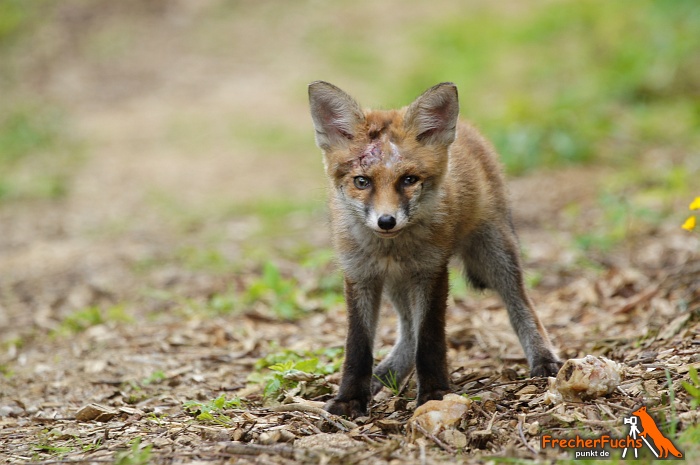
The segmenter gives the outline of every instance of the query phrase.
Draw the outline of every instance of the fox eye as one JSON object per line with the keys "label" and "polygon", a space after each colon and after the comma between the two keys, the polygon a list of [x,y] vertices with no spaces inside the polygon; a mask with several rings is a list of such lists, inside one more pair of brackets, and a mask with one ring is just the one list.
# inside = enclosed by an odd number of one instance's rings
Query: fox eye
{"label": "fox eye", "polygon": [[403,186],[410,186],[414,184],[418,181],[418,176],[408,175],[402,178],[401,182]]}
{"label": "fox eye", "polygon": [[370,185],[371,184],[369,178],[362,176],[358,176],[354,177],[354,183],[355,187],[361,190],[367,189]]}

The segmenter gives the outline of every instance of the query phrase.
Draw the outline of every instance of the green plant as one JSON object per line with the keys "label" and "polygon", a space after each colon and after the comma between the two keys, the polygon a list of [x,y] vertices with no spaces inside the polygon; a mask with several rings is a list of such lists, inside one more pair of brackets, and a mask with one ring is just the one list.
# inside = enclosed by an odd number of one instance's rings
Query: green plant
{"label": "green plant", "polygon": [[247,380],[264,386],[263,392],[266,399],[274,399],[286,391],[299,388],[301,383],[305,384],[313,395],[331,391],[323,380],[324,376],[339,371],[342,361],[343,348],[332,348],[313,351],[300,352],[288,350],[270,354],[256,362],[255,370]]}
{"label": "green plant", "polygon": [[277,316],[283,319],[290,320],[299,319],[306,311],[298,304],[298,284],[295,280],[282,277],[279,268],[273,263],[269,261],[264,263],[261,276],[250,283],[245,292],[244,297],[245,303],[249,305],[261,299],[268,304],[271,311]]}
{"label": "green plant", "polygon": [[643,229],[658,223],[660,219],[660,214],[635,201],[639,197],[623,190],[617,191],[606,191],[599,196],[598,203],[602,215],[599,224],[576,236],[576,243],[582,250],[596,250],[602,252],[608,251],[621,242]]}
{"label": "green plant", "polygon": [[4,364],[0,364],[0,375],[1,375],[5,378],[10,378],[13,376],[14,372],[8,365]]}
{"label": "green plant", "polygon": [[673,381],[670,373],[667,368],[665,371],[665,376],[667,381],[669,396],[668,400],[670,407],[670,414],[671,418],[669,422],[668,428],[668,432],[674,437],[676,436],[677,427],[679,420],[677,414],[675,403],[675,390],[673,385]]}
{"label": "green plant", "polygon": [[222,411],[233,408],[240,408],[242,405],[241,399],[236,397],[227,401],[225,397],[222,393],[218,398],[206,402],[188,401],[183,404],[183,409],[188,413],[195,416],[196,420],[214,423],[226,426],[230,425],[231,421],[230,417],[224,414]]}
{"label": "green plant", "polygon": [[271,397],[276,395],[285,390],[288,390],[295,386],[301,381],[313,381],[322,375],[316,372],[318,365],[318,359],[314,358],[296,362],[289,360],[285,362],[276,364],[268,367],[273,372],[265,386],[264,393],[264,397]]}
{"label": "green plant", "polygon": [[401,388],[395,372],[390,369],[387,373],[386,377],[381,377],[375,374],[372,376],[375,378],[385,387],[389,389],[394,396],[399,396]]}
{"label": "green plant", "polygon": [[59,326],[54,332],[54,335],[68,335],[82,332],[93,326],[104,324],[110,321],[121,322],[130,322],[134,320],[126,313],[124,306],[120,305],[116,305],[110,307],[105,310],[98,306],[91,306],[75,311],[64,317]]}
{"label": "green plant", "polygon": [[61,457],[73,451],[72,447],[65,445],[55,445],[54,443],[62,434],[57,430],[53,430],[43,429],[38,435],[38,442],[32,445],[32,447],[35,451],[47,453],[56,456]]}
{"label": "green plant", "polygon": [[697,369],[693,366],[689,366],[689,381],[682,381],[682,386],[691,397],[691,409],[697,409],[700,405],[700,378]]}
{"label": "green plant", "polygon": [[103,438],[99,437],[92,443],[83,443],[83,442],[79,440],[81,447],[81,448],[84,452],[88,452],[95,451],[101,448],[103,444]]}
{"label": "green plant", "polygon": [[156,384],[161,382],[166,379],[166,376],[163,371],[159,370],[153,373],[146,378],[141,381],[141,385],[144,386],[152,384]]}
{"label": "green plant", "polygon": [[45,198],[52,199],[62,197],[68,191],[68,181],[73,174],[75,165],[80,158],[76,144],[67,137],[61,118],[55,112],[27,102],[0,103],[0,200],[28,198]]}
{"label": "green plant", "polygon": [[698,459],[700,459],[700,425],[696,424],[686,428],[678,435],[677,442],[685,454],[684,459],[687,463],[697,463]]}
{"label": "green plant", "polygon": [[115,455],[115,465],[145,465],[151,462],[152,449],[152,445],[148,445],[143,447],[141,445],[141,438],[137,437],[129,443],[130,449],[118,452]]}

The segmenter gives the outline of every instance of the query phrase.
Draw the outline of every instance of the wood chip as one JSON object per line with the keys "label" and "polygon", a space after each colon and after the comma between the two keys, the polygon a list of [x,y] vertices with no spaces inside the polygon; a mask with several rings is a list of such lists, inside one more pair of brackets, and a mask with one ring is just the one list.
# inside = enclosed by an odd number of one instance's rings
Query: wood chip
{"label": "wood chip", "polygon": [[118,413],[115,409],[95,403],[91,403],[83,407],[77,412],[75,417],[77,421],[92,421],[107,422],[114,418]]}

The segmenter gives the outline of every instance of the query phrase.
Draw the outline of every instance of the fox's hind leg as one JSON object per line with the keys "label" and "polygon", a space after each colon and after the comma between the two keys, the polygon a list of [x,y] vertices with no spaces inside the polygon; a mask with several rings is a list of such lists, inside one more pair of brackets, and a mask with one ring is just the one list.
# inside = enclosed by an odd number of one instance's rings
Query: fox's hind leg
{"label": "fox's hind leg", "polygon": [[462,247],[461,256],[467,277],[479,287],[486,287],[494,290],[500,295],[507,309],[510,321],[525,352],[533,377],[542,377],[556,374],[562,364],[553,351],[547,333],[535,312],[532,304],[525,290],[519,256],[517,239],[511,225],[500,227],[488,223],[470,234]]}
{"label": "fox's hind leg", "polygon": [[386,288],[387,295],[399,317],[399,333],[397,341],[389,354],[375,369],[372,382],[372,395],[376,394],[385,386],[392,388],[397,388],[415,366],[416,346],[414,323],[408,289],[398,283],[386,283]]}
{"label": "fox's hind leg", "polygon": [[430,400],[440,400],[450,390],[448,373],[445,325],[447,298],[449,286],[447,266],[445,262],[436,269],[430,268],[420,273],[403,276],[395,282],[386,282],[388,294],[400,316],[400,334],[398,342],[389,355],[375,370],[375,374],[379,379],[373,387],[378,391],[383,383],[390,382],[394,371],[393,377],[397,382],[407,376],[415,364],[418,382],[418,406]]}

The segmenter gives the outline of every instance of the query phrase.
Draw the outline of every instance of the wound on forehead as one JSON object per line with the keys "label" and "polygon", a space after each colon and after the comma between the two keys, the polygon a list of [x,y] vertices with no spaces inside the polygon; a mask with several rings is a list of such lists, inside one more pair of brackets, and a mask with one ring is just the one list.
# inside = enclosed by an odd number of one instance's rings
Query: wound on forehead
{"label": "wound on forehead", "polygon": [[366,115],[367,131],[367,144],[363,147],[361,152],[354,161],[354,164],[364,169],[381,162],[388,163],[395,163],[401,160],[401,156],[396,145],[393,141],[393,135],[391,129],[392,123],[395,119],[396,113],[392,111],[390,112],[371,112]]}

